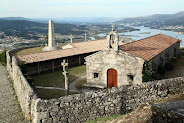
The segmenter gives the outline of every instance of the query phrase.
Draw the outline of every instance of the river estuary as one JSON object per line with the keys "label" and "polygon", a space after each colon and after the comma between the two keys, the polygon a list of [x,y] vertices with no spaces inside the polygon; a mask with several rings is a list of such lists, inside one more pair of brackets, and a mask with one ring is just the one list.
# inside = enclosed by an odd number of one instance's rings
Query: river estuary
{"label": "river estuary", "polygon": [[[122,38],[131,38],[135,40],[139,40],[144,38],[152,36],[157,34],[160,33],[176,38],[180,39],[181,40],[182,40],[181,46],[184,46],[184,33],[183,35],[179,34],[177,33],[179,32],[168,31],[155,29],[151,29],[146,27],[141,26],[139,27],[130,26],[137,29],[140,29],[140,31],[136,31],[123,33],[119,33],[121,39]],[[99,36],[104,36],[104,34],[99,34]]]}

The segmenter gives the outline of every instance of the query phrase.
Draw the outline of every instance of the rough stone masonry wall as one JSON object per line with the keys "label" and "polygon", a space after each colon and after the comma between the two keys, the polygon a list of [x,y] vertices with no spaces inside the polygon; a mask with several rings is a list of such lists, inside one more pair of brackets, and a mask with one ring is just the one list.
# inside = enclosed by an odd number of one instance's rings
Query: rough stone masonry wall
{"label": "rough stone masonry wall", "polygon": [[[141,84],[142,82],[142,72],[144,61],[143,59],[136,57],[128,53],[124,52],[121,50],[116,51],[112,50],[106,50],[108,49],[101,51],[100,51],[85,58],[86,62],[86,64],[87,84],[90,86],[94,86],[99,87],[99,86],[103,87],[107,87],[107,81],[108,75],[107,73],[109,69],[115,69],[117,72],[117,87],[121,87],[122,85]],[[98,77],[94,77],[94,73],[98,73]],[[129,76],[132,76],[132,80],[131,80]]]}
{"label": "rough stone masonry wall", "polygon": [[11,59],[9,52],[7,52],[7,69],[12,80],[15,91],[17,95],[18,99],[19,100],[22,111],[25,113],[25,117],[29,120],[34,119],[35,116],[34,111],[36,104],[37,97],[33,90],[22,73],[19,66],[18,67],[17,61],[15,57],[11,57],[13,58]]}
{"label": "rough stone masonry wall", "polygon": [[91,92],[87,92],[83,94],[69,95],[71,96],[66,97],[62,97],[58,99],[44,100],[39,100],[37,103],[36,112],[37,110],[37,119],[34,120],[34,122],[82,122],[91,120],[102,117],[107,116],[118,114],[123,114],[133,110],[137,108],[140,104],[147,103],[152,103],[156,101],[161,100],[168,96],[168,94],[179,94],[183,93],[184,87],[184,79],[182,78],[174,78],[172,79],[162,80],[158,81],[145,83],[140,85],[124,86],[120,88],[105,89],[103,90]]}
{"label": "rough stone masonry wall", "polygon": [[170,102],[158,104],[153,104],[152,107],[153,116],[152,117],[152,122],[155,123],[182,123],[184,122],[184,100],[179,100],[181,101]]}
{"label": "rough stone masonry wall", "polygon": [[[156,72],[157,70],[159,65],[161,65],[161,59],[160,58],[164,59],[163,60],[162,66],[163,66],[168,62],[170,62],[168,61],[172,59],[170,58],[176,57],[180,56],[179,55],[180,50],[179,52],[180,44],[179,42],[174,44],[173,45],[166,49],[158,55],[151,60],[149,62],[153,64],[154,62],[155,64],[156,65],[154,69],[155,69]],[[174,49],[176,49],[176,56],[174,55],[175,53],[174,54]],[[167,60],[166,54],[168,54],[168,58]]]}

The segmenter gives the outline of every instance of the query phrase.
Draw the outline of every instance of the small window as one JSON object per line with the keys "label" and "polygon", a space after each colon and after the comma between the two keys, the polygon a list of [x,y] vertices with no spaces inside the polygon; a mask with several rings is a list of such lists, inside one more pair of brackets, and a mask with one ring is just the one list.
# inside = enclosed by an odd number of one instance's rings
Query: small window
{"label": "small window", "polygon": [[134,77],[133,75],[129,74],[128,76],[127,74],[127,79],[130,85],[132,85],[132,84]]}
{"label": "small window", "polygon": [[128,80],[131,81],[133,81],[134,77],[134,76],[129,74],[128,76]]}
{"label": "small window", "polygon": [[100,73],[94,73],[94,78],[98,78],[99,74]]}

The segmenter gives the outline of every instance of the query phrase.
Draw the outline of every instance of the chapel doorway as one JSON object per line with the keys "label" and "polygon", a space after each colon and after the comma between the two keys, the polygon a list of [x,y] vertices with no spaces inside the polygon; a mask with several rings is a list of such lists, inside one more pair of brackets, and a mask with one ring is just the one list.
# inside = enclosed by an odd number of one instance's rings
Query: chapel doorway
{"label": "chapel doorway", "polygon": [[107,72],[107,82],[108,88],[117,87],[117,71],[116,70],[111,68],[111,70],[110,68]]}

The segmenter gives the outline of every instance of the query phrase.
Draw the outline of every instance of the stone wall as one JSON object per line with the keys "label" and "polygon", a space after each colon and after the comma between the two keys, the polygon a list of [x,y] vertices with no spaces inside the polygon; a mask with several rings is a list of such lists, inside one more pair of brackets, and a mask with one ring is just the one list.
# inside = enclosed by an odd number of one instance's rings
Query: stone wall
{"label": "stone wall", "polygon": [[15,89],[16,94],[20,103],[20,105],[22,110],[25,114],[26,119],[30,120],[33,119],[34,119],[34,111],[36,103],[37,97],[31,86],[29,84],[24,76],[21,71],[20,67],[18,66],[16,58],[14,57],[11,58],[10,54],[8,53],[11,51],[8,51],[7,54],[7,69],[12,80],[14,89]]}
{"label": "stone wall", "polygon": [[182,94],[184,89],[184,78],[176,78],[144,83],[140,85],[124,86],[119,88],[105,89],[97,91],[87,92],[82,94],[70,95],[67,97],[61,97],[57,99],[45,100],[38,98],[29,84],[22,73],[20,68],[17,63],[15,57],[11,58],[10,52],[7,52],[7,69],[13,81],[14,88],[20,102],[20,105],[27,119],[32,121],[33,123],[54,122],[82,122],[91,120],[102,117],[107,116],[118,114],[123,114],[136,109],[140,104],[145,103],[152,103],[156,101],[161,100],[168,96],[168,94]]}
{"label": "stone wall", "polygon": [[153,104],[152,106],[152,110],[153,114],[152,119],[153,123],[159,123],[157,122],[162,123],[183,123],[184,121],[184,100],[180,101],[178,101],[165,103],[159,104]]}
{"label": "stone wall", "polygon": [[153,102],[161,100],[168,96],[168,94],[179,94],[183,93],[184,85],[184,79],[182,78],[174,78],[172,79],[162,80],[158,81],[145,83],[140,85],[124,86],[120,88],[104,89],[99,91],[87,92],[83,94],[81,94],[71,95],[67,97],[60,97],[59,99],[43,100],[39,100],[37,104],[36,111],[37,109],[37,119],[33,122],[82,122],[91,120],[102,117],[107,116],[118,114],[123,114],[131,111],[136,109],[140,104],[147,103],[153,103]]}
{"label": "stone wall", "polygon": [[149,61],[152,65],[153,70],[156,71],[157,71],[157,69],[159,65],[163,66],[168,62],[169,62],[170,59],[174,57],[178,58],[177,57],[179,56],[179,52],[180,44],[179,42],[177,43],[176,43],[165,50],[151,60]]}

